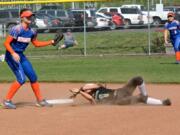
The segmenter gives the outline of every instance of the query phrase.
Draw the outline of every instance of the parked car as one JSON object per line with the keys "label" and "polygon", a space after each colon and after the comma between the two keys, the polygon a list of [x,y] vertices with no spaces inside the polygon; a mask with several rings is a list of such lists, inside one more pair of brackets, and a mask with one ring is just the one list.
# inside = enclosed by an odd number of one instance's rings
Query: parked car
{"label": "parked car", "polygon": [[[145,11],[145,7],[143,5],[138,5],[138,4],[129,4],[129,5],[122,5],[121,7],[124,7],[124,8],[138,8],[142,15],[142,20],[143,20],[143,23],[144,25],[147,25],[148,23],[153,24],[153,17],[150,14],[148,18],[148,14],[143,13],[143,11]],[[149,18],[149,20],[148,19]],[[149,21],[149,22],[148,22]]]}
{"label": "parked car", "polygon": [[70,17],[70,15],[69,15],[67,10],[55,10],[49,9],[51,10],[40,10],[36,12],[40,13],[47,14],[54,17],[54,18],[58,18],[63,21],[64,25],[64,27],[73,27],[75,24],[74,20],[76,19]]}
{"label": "parked car", "polygon": [[108,13],[98,13],[97,11],[96,16],[98,15],[105,18],[110,19],[112,19],[112,14],[107,12]]}
{"label": "parked car", "polygon": [[[124,17],[118,13],[114,13],[113,15],[112,13],[112,23],[114,24],[115,28],[124,27]],[[112,27],[112,26],[111,25],[111,27]]]}
{"label": "parked car", "polygon": [[19,23],[20,23],[19,12],[19,10],[17,9],[7,9],[5,10],[0,10],[0,24],[5,25],[5,26],[7,30],[11,29],[11,28]]}
{"label": "parked car", "polygon": [[138,8],[127,8],[123,7],[125,8],[121,8],[121,13],[124,17],[125,18],[124,21],[125,27],[128,28],[130,24],[131,25],[135,25],[139,26],[144,24],[143,20],[143,16],[141,12]]}
{"label": "parked car", "polygon": [[131,24],[132,25],[142,25],[143,23],[142,17],[143,19],[143,17],[140,10],[137,8],[128,8],[122,7],[124,8],[118,7],[104,7],[100,8],[97,12],[98,13],[107,13],[105,12],[117,13],[121,14],[124,18],[124,27],[129,28]]}
{"label": "parked car", "polygon": [[[149,14],[151,19],[151,16],[153,20],[152,24],[155,26],[159,26],[167,21],[167,15],[169,11],[163,10],[165,11],[160,12],[158,11],[159,7],[157,6],[160,4],[156,4],[156,7],[151,9],[150,8]],[[131,5],[123,5],[126,6],[131,7],[135,7],[139,8],[142,12],[143,14],[148,15],[148,11],[146,10],[145,12],[144,7],[143,5],[133,4]]]}
{"label": "parked car", "polygon": [[[4,24],[7,30],[9,30],[14,26],[20,23],[19,12],[21,10],[17,9],[7,9],[5,10],[0,10],[0,24]],[[45,23],[43,19],[37,18],[35,18],[34,23],[33,23],[30,25],[35,28],[42,29],[39,31],[43,31],[48,29],[49,25]]]}
{"label": "parked car", "polygon": [[64,6],[62,5],[44,5],[39,9],[42,10],[48,10],[52,9],[55,10],[64,9]]}
{"label": "parked car", "polygon": [[79,26],[80,27],[84,26],[84,17],[83,16],[85,15],[79,12],[75,12],[71,10],[68,11],[68,12],[70,16],[72,16],[74,18],[75,26],[78,27]]}
{"label": "parked car", "polygon": [[[144,25],[148,25],[148,23],[153,24],[153,17],[149,15],[149,17],[148,16],[147,14],[142,13],[142,17],[143,23]],[[149,20],[147,19],[149,18]]]}
{"label": "parked car", "polygon": [[50,25],[49,27],[47,23],[46,24],[44,20],[39,18],[35,18],[35,24],[33,24],[30,26],[36,28],[38,32],[50,31],[49,30]]}
{"label": "parked car", "polygon": [[168,6],[163,8],[165,9],[163,10],[167,11],[171,11],[175,13],[175,19],[179,21],[180,21],[180,6]]}
{"label": "parked car", "polygon": [[45,14],[35,14],[35,23],[36,27],[39,31],[43,31],[48,30],[52,27],[52,23],[50,18],[49,17],[44,15]]}
{"label": "parked car", "polygon": [[124,28],[124,17],[118,13],[114,13],[108,12],[106,13],[97,13],[95,14],[100,15],[110,20],[109,27],[109,28],[113,30],[117,28]]}
{"label": "parked car", "polygon": [[97,25],[94,27],[100,29],[110,28],[110,24],[112,23],[112,17],[104,14],[102,13],[97,13],[96,16]]}
{"label": "parked car", "polygon": [[39,13],[35,13],[35,16],[36,18],[44,20],[44,22],[48,25],[50,30],[52,31],[53,29],[54,31],[59,27],[63,27],[64,25],[62,20],[59,19],[61,18],[55,18],[52,16],[47,14]]}
{"label": "parked car", "polygon": [[137,8],[141,10],[141,11],[145,11],[145,7],[143,5],[135,4],[127,4],[125,5],[120,6],[122,7],[135,8]]}
{"label": "parked car", "polygon": [[[96,22],[95,14],[95,10],[94,10],[89,9],[85,10],[86,19],[86,23],[87,27],[92,28],[94,28],[95,27],[97,23]],[[74,13],[72,14],[81,14],[81,15],[84,20],[84,10],[82,9],[73,9],[70,11]]]}

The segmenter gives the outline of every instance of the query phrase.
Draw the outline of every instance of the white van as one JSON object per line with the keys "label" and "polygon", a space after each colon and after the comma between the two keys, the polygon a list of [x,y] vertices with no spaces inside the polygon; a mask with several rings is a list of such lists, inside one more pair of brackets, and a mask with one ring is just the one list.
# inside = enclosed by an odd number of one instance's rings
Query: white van
{"label": "white van", "polygon": [[[149,20],[148,20],[148,15],[142,12],[142,15],[143,16],[142,19],[144,23],[144,25],[147,25],[148,23],[152,24],[153,23],[153,17],[152,16],[149,16]],[[129,4],[129,5],[122,5],[121,7],[123,7],[123,8],[138,8],[139,10],[144,11],[145,9],[143,5],[139,5],[139,4]],[[149,22],[148,22],[149,21]]]}
{"label": "white van", "polygon": [[131,25],[139,25],[143,24],[143,19],[142,21],[143,17],[141,12],[138,8],[134,8],[118,7],[101,7],[98,11],[97,9],[97,13],[107,13],[105,12],[117,13],[121,14],[124,18],[125,27],[129,27]]}
{"label": "white van", "polygon": [[[156,6],[155,10],[151,10],[149,11],[150,19],[150,23],[151,23],[156,26],[158,26],[162,23],[167,21],[167,17],[168,11],[162,11],[163,9],[163,4],[156,4]],[[139,8],[142,12],[144,16],[146,16],[144,15],[148,16],[148,11],[145,11],[144,6],[142,5],[134,4],[130,4],[128,5],[122,5],[122,7],[135,7]],[[146,21],[146,23],[148,19],[146,18],[148,17],[145,17]]]}
{"label": "white van", "polygon": [[136,7],[142,11],[146,10],[145,9],[143,5],[135,4],[130,4],[128,5],[122,5],[121,7],[133,8],[137,8]]}

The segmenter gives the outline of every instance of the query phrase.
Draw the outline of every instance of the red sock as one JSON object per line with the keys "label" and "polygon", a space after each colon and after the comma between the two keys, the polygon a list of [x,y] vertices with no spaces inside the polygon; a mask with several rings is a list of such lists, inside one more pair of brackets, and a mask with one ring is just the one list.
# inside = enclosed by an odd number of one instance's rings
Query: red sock
{"label": "red sock", "polygon": [[180,61],[180,51],[177,51],[176,54],[176,61]]}
{"label": "red sock", "polygon": [[17,91],[21,86],[21,84],[19,82],[15,81],[16,82],[12,82],[14,83],[12,84],[6,97],[6,100],[11,100]]}
{"label": "red sock", "polygon": [[42,99],[41,93],[40,92],[39,83],[37,82],[33,83],[31,83],[31,86],[36,97],[38,101],[41,101]]}

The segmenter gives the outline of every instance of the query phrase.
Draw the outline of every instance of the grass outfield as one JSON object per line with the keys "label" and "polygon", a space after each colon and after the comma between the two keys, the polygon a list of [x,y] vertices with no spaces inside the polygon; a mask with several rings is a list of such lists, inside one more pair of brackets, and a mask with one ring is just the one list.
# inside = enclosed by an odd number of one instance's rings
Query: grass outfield
{"label": "grass outfield", "polygon": [[[121,30],[112,31],[87,32],[87,55],[111,54],[124,54],[131,53],[129,54],[136,53],[144,53],[143,48],[148,46],[148,34],[146,30],[132,30],[134,29],[124,30],[120,29]],[[36,55],[58,55],[59,53],[56,48],[56,47],[51,46],[40,48],[36,48],[32,45],[29,45],[29,46],[26,52],[27,55],[35,56]],[[79,45],[76,46],[62,51],[61,54],[66,55],[80,55],[84,54],[82,52],[84,47],[83,32],[79,32],[81,33],[74,33],[75,36],[79,44]],[[49,40],[53,38],[54,34],[39,34],[37,39],[44,40]],[[3,53],[5,49],[2,45],[5,39],[1,39],[0,42],[1,46],[0,47],[0,53]],[[158,35],[160,33],[154,32],[152,32],[152,39]],[[63,43],[62,41],[61,44]]]}
{"label": "grass outfield", "polygon": [[[114,82],[112,83],[119,82],[126,82],[130,78],[137,75],[141,75],[145,78],[146,82],[153,83],[180,83],[180,65],[172,64],[174,61],[174,57],[160,56],[151,56],[153,57],[145,56],[116,56],[110,57],[66,57],[52,58],[44,59],[46,58],[38,59],[30,59],[39,77],[39,81],[55,82]],[[5,63],[0,63],[1,70],[0,71],[0,81],[2,82],[11,81],[15,79],[11,72]]]}

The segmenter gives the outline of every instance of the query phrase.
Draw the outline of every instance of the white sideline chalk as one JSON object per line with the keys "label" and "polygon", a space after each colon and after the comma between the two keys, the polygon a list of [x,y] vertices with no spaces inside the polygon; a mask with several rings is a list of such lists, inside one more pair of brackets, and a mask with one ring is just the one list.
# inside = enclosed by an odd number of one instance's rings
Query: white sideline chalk
{"label": "white sideline chalk", "polygon": [[50,104],[54,104],[52,105],[61,104],[69,104],[74,102],[74,100],[72,99],[53,99],[49,100],[45,100]]}

